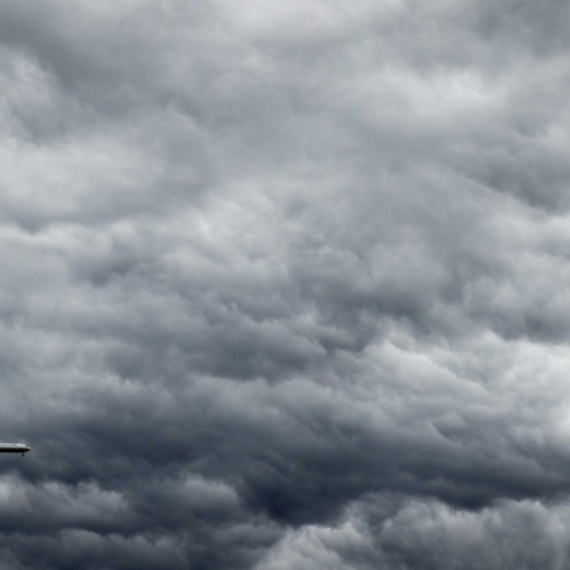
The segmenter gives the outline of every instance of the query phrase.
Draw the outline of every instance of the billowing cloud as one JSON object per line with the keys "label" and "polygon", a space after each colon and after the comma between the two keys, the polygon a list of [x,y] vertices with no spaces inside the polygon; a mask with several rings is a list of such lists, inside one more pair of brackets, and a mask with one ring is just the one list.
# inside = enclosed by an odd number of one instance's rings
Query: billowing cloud
{"label": "billowing cloud", "polygon": [[84,568],[303,569],[567,568],[568,564],[570,389],[568,384],[570,319],[568,112],[564,97],[569,83],[567,8],[561,3],[390,0],[386,2],[201,0],[200,1],[6,3],[0,7],[0,368],[0,433],[5,441],[26,441],[33,449],[26,457],[0,457],[0,568]]}

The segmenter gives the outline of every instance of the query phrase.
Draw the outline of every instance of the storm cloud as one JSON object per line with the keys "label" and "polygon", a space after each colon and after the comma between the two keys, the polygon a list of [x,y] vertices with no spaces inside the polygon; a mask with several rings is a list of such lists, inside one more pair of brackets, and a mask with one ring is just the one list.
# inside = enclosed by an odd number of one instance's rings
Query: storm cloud
{"label": "storm cloud", "polygon": [[396,570],[570,568],[570,348],[570,116],[565,98],[570,84],[570,8],[562,1],[484,1],[202,0],[29,1],[0,3],[0,437],[5,441],[25,441],[33,450],[25,457],[0,456],[0,569],[71,568],[234,570],[374,569]]}

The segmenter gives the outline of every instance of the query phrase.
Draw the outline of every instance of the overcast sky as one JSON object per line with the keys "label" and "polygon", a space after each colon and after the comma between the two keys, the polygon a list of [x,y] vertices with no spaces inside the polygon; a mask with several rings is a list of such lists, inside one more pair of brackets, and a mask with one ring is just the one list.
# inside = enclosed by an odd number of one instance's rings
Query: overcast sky
{"label": "overcast sky", "polygon": [[28,456],[0,455],[0,570],[130,569],[207,570],[563,570],[570,567],[570,247],[570,4],[557,0],[53,0],[0,1],[0,440],[29,443]]}

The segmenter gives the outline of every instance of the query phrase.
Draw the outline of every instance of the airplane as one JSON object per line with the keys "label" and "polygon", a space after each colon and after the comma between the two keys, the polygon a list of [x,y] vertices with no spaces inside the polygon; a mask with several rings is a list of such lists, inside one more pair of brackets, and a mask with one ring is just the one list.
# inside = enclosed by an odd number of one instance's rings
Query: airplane
{"label": "airplane", "polygon": [[30,451],[30,447],[24,444],[20,443],[0,443],[0,453],[21,453],[23,457],[26,452]]}

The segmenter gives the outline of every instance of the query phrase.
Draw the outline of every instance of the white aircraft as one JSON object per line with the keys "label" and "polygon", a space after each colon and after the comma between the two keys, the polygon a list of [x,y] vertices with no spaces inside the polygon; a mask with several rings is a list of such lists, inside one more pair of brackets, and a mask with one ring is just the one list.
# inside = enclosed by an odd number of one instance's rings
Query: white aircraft
{"label": "white aircraft", "polygon": [[26,452],[30,451],[30,447],[24,444],[20,443],[0,443],[0,453],[21,453],[23,457]]}

